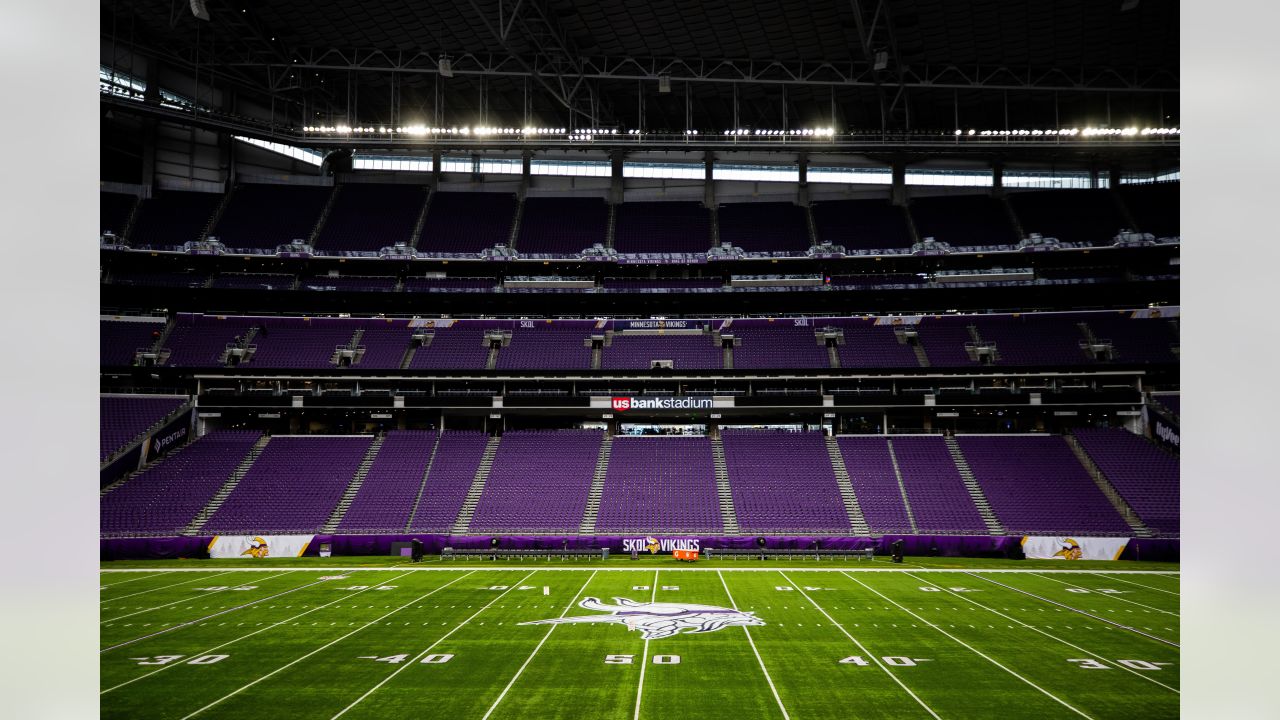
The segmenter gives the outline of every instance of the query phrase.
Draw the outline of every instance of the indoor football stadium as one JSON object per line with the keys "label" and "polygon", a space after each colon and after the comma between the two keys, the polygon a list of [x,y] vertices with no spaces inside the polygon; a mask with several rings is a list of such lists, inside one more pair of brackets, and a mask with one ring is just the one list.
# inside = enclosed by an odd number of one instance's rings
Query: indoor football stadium
{"label": "indoor football stadium", "polygon": [[1178,718],[1180,711],[1180,7],[1155,0],[695,0],[372,0],[344,4],[288,0],[102,0],[99,15],[99,706],[101,718],[564,719],[568,720],[941,718]]}

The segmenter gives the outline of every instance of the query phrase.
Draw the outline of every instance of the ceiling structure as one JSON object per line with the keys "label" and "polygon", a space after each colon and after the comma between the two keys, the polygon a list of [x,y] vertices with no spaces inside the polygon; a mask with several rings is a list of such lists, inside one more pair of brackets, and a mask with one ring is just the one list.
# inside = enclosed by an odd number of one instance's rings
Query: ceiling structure
{"label": "ceiling structure", "polygon": [[194,18],[188,0],[103,0],[101,7],[101,42],[184,72],[257,108],[269,107],[274,121],[294,125],[337,124],[641,129],[676,134],[688,129],[719,132],[728,129],[832,127],[837,132],[938,132],[959,128],[998,129],[1103,126],[1177,126],[1179,115],[1178,3],[1163,0],[805,0],[677,2],[673,0],[365,0],[359,3],[317,3],[300,0],[206,0],[209,21]]}

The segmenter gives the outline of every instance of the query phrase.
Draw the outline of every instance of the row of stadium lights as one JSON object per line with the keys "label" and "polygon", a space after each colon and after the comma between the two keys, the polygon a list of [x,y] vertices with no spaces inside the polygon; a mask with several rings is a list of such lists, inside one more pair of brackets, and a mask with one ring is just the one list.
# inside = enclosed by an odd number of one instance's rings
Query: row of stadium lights
{"label": "row of stadium lights", "polygon": [[753,130],[743,129],[730,129],[723,132],[724,136],[809,136],[830,137],[834,135],[834,128],[826,127],[827,128],[782,130],[776,129],[757,129]]}
{"label": "row of stadium lights", "polygon": [[964,135],[986,137],[998,136],[1002,137],[1013,136],[1081,136],[1085,137],[1106,136],[1122,136],[1181,135],[1180,128],[1154,128],[1148,127],[1140,129],[1136,127],[1120,128],[1101,128],[1087,127],[1083,129],[1075,128],[1051,130],[981,130],[970,129],[966,132],[960,129],[953,131],[956,136]]}

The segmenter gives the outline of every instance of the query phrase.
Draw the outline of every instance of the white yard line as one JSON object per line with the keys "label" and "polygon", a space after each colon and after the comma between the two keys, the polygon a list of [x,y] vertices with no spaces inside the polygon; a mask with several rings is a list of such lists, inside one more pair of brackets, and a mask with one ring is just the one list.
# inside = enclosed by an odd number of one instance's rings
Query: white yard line
{"label": "white yard line", "polygon": [[442,585],[375,619],[367,622],[354,630],[266,674],[187,715],[181,720],[187,720],[218,704],[322,651],[333,645],[374,625],[393,614],[411,606],[463,579],[477,571],[471,571]]}
{"label": "white yard line", "polygon": [[[489,708],[481,720],[487,720],[502,701],[511,688],[519,678],[558,625],[552,624],[544,636]],[[575,604],[597,573],[593,571],[578,592],[571,600],[559,617],[563,618]]]}
{"label": "white yard line", "polygon": [[1087,714],[1069,704],[1038,685],[946,631],[941,627],[919,615],[854,577],[848,576],[853,581],[900,609],[927,626],[932,628],[1000,668],[1078,715],[1088,718]]}
{"label": "white yard line", "polygon": [[1115,621],[1100,615],[1056,601],[1018,587],[1002,583],[970,573],[972,577],[983,581],[1035,599],[1040,601],[1084,616],[1112,626],[1117,627],[1147,638],[1176,648],[1181,647],[1178,643],[1142,630],[1136,627]]}
{"label": "white yard line", "polygon": [[[742,626],[752,650],[761,668],[766,680],[782,714],[784,720],[790,720],[790,716],[782,702],[775,686],[770,676],[763,660],[758,651],[749,631],[749,627]],[[718,571],[716,572],[722,584],[729,599],[731,606],[734,610],[738,609],[729,589],[724,579],[723,574]]]}
{"label": "white yard line", "polygon": [[[1050,572],[1054,574],[1113,575],[1147,575],[1180,576],[1180,570],[1100,570],[1078,569],[1048,570],[1041,568],[1034,569],[934,568],[921,566],[917,568],[878,568],[844,567],[824,568],[793,567],[793,571],[839,573],[843,572],[896,573],[922,572],[967,574],[973,572],[1019,574]],[[481,566],[461,564],[455,566],[439,567],[411,567],[412,572],[451,572],[463,570],[510,571],[526,571],[529,566]],[[671,572],[779,572],[776,567],[765,568],[739,567],[696,567],[678,566],[661,568]],[[296,566],[293,571],[320,572],[366,572],[400,568],[399,564],[379,567],[360,567]],[[638,568],[616,567],[552,567],[538,568],[538,572],[582,572],[589,569],[599,572],[637,572]],[[165,570],[143,569],[113,569],[99,571],[105,573],[129,573],[138,572],[157,573],[212,572],[208,569],[192,568],[174,568]],[[234,572],[271,572],[287,566],[237,568]]]}
{"label": "white yard line", "polygon": [[[184,603],[197,602],[191,596],[168,603],[139,610],[123,615],[111,618],[100,620],[100,625],[113,622],[130,617],[179,604]],[[230,592],[230,586],[228,589],[212,591],[200,597],[210,597],[222,593]],[[289,571],[264,578],[256,582],[262,582],[298,571]]]}
{"label": "white yard line", "polygon": [[1103,593],[1099,592],[1094,588],[1090,588],[1069,583],[1054,578],[1039,574],[1035,574],[1035,576],[1068,586],[1089,591],[1089,594],[1094,594],[1099,595],[1161,613],[1176,617],[1180,617],[1179,613],[1165,610],[1134,601],[1129,600],[1110,593]]}
{"label": "white yard line", "polygon": [[443,636],[438,639],[408,662],[403,664],[393,672],[349,705],[334,715],[333,719],[338,718],[362,702],[405,669],[416,663],[438,645],[466,625],[473,619],[509,593],[524,584],[538,570],[534,570],[494,598]]}
{"label": "white yard line", "polygon": [[1164,593],[1180,597],[1180,593],[1179,592],[1167,590],[1143,584],[1130,581],[1111,575],[1108,579],[1114,579],[1122,582],[1158,592]]}
{"label": "white yard line", "polygon": [[[223,643],[191,654],[196,657],[212,653],[227,646],[261,633],[270,630],[307,615],[349,599],[355,596],[372,590],[381,585],[406,577],[409,573],[404,573],[381,582],[377,585],[369,586],[362,590],[351,592],[336,599],[300,613],[276,622]],[[181,665],[175,662],[165,665],[150,672],[101,691],[100,696],[107,693],[134,683],[163,671]]]}
{"label": "white yard line", "polygon": [[[642,694],[646,667],[648,663],[649,639],[645,639],[644,644],[643,659],[641,667],[633,716],[633,720],[638,720],[640,712]],[[656,592],[658,585],[658,575],[659,571],[655,569],[654,577],[651,596],[651,603],[656,602]]]}
{"label": "white yard line", "polygon": [[[100,601],[100,605],[111,603],[124,599],[154,592],[168,588],[200,581],[203,579],[210,579],[238,571],[234,570],[228,570],[220,572],[216,572],[206,578],[196,578],[194,579],[153,588],[147,590],[102,600]],[[279,568],[273,568],[270,570],[276,570]],[[213,572],[211,571],[201,571],[204,572]],[[139,579],[147,579],[145,578],[136,578]]]}
{"label": "white yard line", "polygon": [[1042,630],[1020,620],[951,590],[935,584],[930,581],[913,575],[914,579],[931,586],[936,587],[940,590],[1018,624],[1035,632],[1104,662],[1133,674],[1147,681],[1179,694],[1179,690],[1156,680],[1145,674],[1114,662],[1102,656]]}
{"label": "white yard line", "polygon": [[[156,574],[139,577],[108,584],[100,587],[100,590],[102,590],[119,585],[130,583],[145,579],[149,577],[158,577],[164,573],[158,571]],[[103,573],[107,571],[99,571]]]}
{"label": "white yard line", "polygon": [[794,587],[843,634],[882,670],[926,711],[936,720],[940,720],[939,716],[919,697],[909,688],[872,653],[858,640],[852,635],[823,608],[806,593],[802,586],[790,580],[783,571],[779,570],[778,572],[790,585]]}
{"label": "white yard line", "polygon": [[326,581],[322,580],[317,580],[278,593],[234,606],[211,614],[188,621],[179,623],[166,628],[101,649],[100,654],[112,650],[134,644],[140,641],[181,629],[226,614],[311,587]]}

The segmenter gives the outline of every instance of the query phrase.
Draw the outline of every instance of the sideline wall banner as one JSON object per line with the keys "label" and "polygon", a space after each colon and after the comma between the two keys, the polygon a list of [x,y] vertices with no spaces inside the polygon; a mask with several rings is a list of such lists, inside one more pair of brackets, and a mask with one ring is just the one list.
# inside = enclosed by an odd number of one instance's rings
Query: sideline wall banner
{"label": "sideline wall banner", "polygon": [[1024,536],[1021,541],[1026,559],[1098,560],[1118,560],[1125,549],[1130,539],[1126,538],[1047,536]]}
{"label": "sideline wall banner", "polygon": [[277,557],[301,557],[315,536],[311,535],[270,535],[258,536],[236,535],[218,535],[213,537],[208,546],[209,556],[213,558],[254,558]]}

